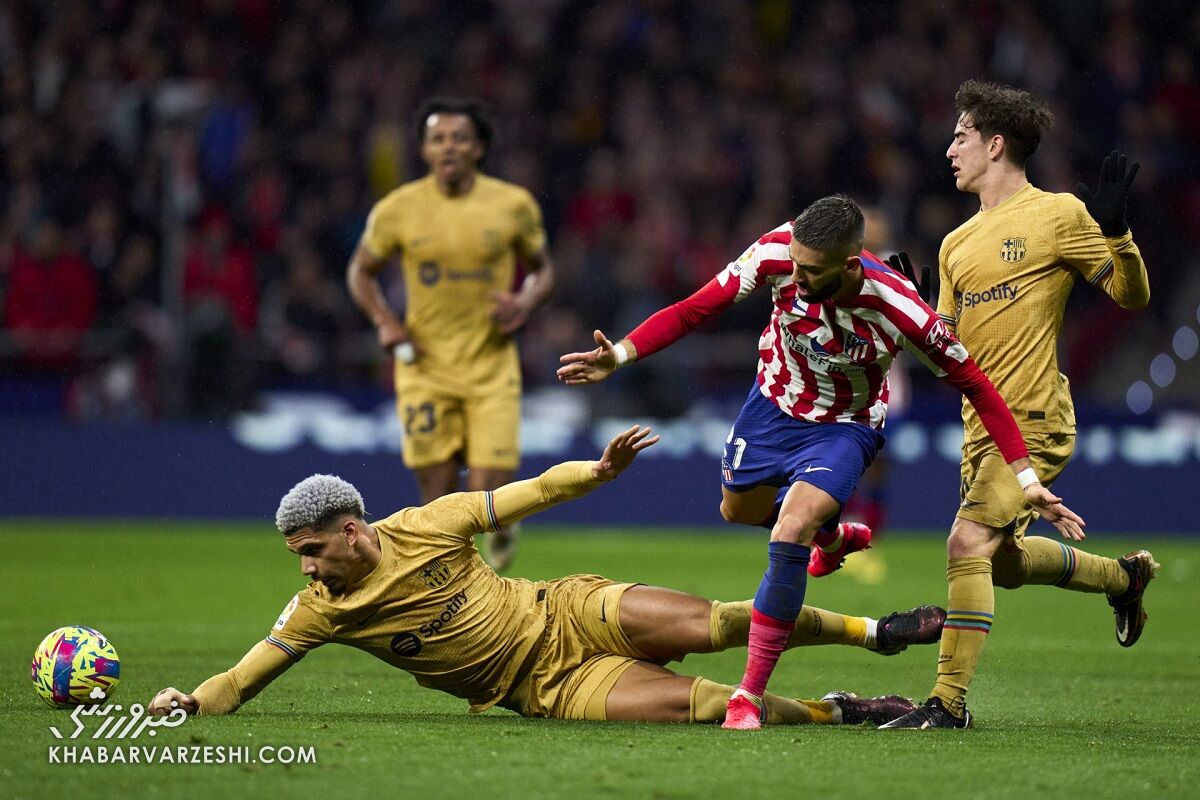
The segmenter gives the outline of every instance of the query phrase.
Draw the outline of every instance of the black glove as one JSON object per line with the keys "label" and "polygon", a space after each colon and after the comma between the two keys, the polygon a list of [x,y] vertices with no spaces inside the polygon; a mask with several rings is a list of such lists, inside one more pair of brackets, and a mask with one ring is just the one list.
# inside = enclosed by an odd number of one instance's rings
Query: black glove
{"label": "black glove", "polygon": [[1129,230],[1126,218],[1126,207],[1131,185],[1140,166],[1136,161],[1127,165],[1127,156],[1115,150],[1103,160],[1098,186],[1094,194],[1084,182],[1077,185],[1076,193],[1083,201],[1090,216],[1096,221],[1105,237],[1118,237],[1123,235]]}
{"label": "black glove", "polygon": [[888,257],[885,262],[894,270],[905,276],[918,290],[919,295],[926,304],[934,306],[938,300],[934,276],[929,266],[922,266],[919,282],[914,267],[907,253],[902,251]]}

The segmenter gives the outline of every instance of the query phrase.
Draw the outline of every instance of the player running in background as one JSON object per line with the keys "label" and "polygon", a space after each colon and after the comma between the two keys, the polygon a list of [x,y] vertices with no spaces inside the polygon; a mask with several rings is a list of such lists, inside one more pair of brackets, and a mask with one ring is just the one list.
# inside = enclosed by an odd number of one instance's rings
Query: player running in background
{"label": "player running in background", "polygon": [[[482,562],[474,546],[474,536],[585,494],[626,469],[640,451],[658,440],[635,426],[613,438],[598,462],[566,462],[534,479],[506,485],[493,492],[454,494],[419,508],[404,509],[377,523],[366,523],[362,496],[347,482],[330,475],[314,475],[293,487],[281,500],[275,521],[311,583],[291,600],[265,640],[257,643],[235,667],[205,681],[188,696],[171,687],[160,692],[149,706],[154,713],[168,713],[175,703],[190,713],[217,715],[234,711],[314,648],[331,641],[359,648],[415,676],[419,684],[468,700],[476,713],[497,704],[526,716],[600,720],[707,722],[722,720],[733,687],[676,674],[661,665],[690,653],[713,652],[747,644],[751,602],[719,603],[671,590],[582,575],[547,582],[502,578]],[[946,612],[933,606],[871,620],[806,607],[788,645],[851,644],[891,654],[911,644],[936,642]],[[781,724],[882,722],[909,711],[914,704],[900,697],[866,699],[836,692],[817,702],[767,696],[768,721]]]}
{"label": "player running in background", "polygon": [[[947,155],[959,190],[979,195],[981,211],[945,238],[940,251],[938,312],[990,377],[1018,421],[1038,475],[1048,484],[1060,474],[1075,448],[1075,417],[1067,378],[1059,373],[1056,352],[1066,301],[1077,274],[1105,291],[1124,308],[1142,309],[1149,301],[1148,275],[1125,219],[1127,198],[1138,167],[1116,152],[1105,158],[1095,193],[1081,183],[1078,197],[1041,191],[1028,182],[1025,165],[1053,120],[1050,111],[1029,93],[1001,85],[969,81],[960,86],[954,99],[958,116]],[[936,683],[927,703],[886,728],[965,728],[972,723],[964,701],[994,617],[994,584],[1009,589],[1032,583],[1105,594],[1116,615],[1117,640],[1123,647],[1133,646],[1144,628],[1143,593],[1158,567],[1150,553],[1141,549],[1116,560],[1093,555],[1049,538],[1023,535],[1033,518],[1019,487],[1002,464],[1007,460],[988,437],[978,411],[963,404],[962,500],[947,545],[950,616],[941,642]]]}
{"label": "player running in background", "polygon": [[[416,116],[421,155],[430,173],[391,192],[374,206],[348,268],[347,281],[351,296],[376,327],[379,344],[395,357],[396,407],[404,430],[403,460],[415,475],[423,504],[458,490],[460,467],[468,467],[467,488],[474,491],[493,489],[511,481],[519,462],[521,375],[514,334],[552,293],[555,273],[546,249],[541,210],[528,191],[479,172],[491,141],[491,126],[479,101],[436,97],[422,104]],[[377,273],[398,253],[407,301],[402,319],[392,310],[380,286]],[[517,531],[506,529],[487,536],[484,549],[495,568],[504,569],[514,555]],[[528,272],[518,292],[513,293],[518,258]]]}
{"label": "player running in background", "polygon": [[[854,201],[840,194],[816,201],[791,222],[768,232],[690,298],[655,313],[616,345],[596,330],[596,350],[564,355],[558,377],[569,385],[602,381],[622,365],[657,352],[761,286],[772,288],[773,313],[759,340],[758,376],[728,438],[722,465],[722,514],[726,520],[771,526],[767,569],[755,597],[746,671],[727,711],[725,728],[758,729],[767,681],[788,639],[804,600],[811,545],[836,531],[839,512],[882,444],[888,396],[887,371],[897,352],[905,348],[970,399],[1014,474],[1033,473],[1017,425],[992,385],[909,281],[863,250],[864,218]],[[1024,497],[1068,536],[1080,537],[1082,521],[1036,480],[1025,480]]]}

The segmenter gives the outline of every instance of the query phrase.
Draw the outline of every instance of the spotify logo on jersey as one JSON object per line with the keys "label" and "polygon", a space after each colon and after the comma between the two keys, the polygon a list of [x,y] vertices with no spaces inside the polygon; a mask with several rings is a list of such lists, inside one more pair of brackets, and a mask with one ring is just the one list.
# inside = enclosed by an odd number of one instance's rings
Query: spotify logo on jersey
{"label": "spotify logo on jersey", "polygon": [[419,637],[412,633],[408,632],[404,632],[396,635],[392,640],[389,648],[396,654],[403,657],[413,657],[417,655],[422,648],[422,643]]}
{"label": "spotify logo on jersey", "polygon": [[438,263],[431,261],[426,261],[419,264],[418,271],[419,280],[426,286],[431,286],[437,283],[441,276],[441,270]]}

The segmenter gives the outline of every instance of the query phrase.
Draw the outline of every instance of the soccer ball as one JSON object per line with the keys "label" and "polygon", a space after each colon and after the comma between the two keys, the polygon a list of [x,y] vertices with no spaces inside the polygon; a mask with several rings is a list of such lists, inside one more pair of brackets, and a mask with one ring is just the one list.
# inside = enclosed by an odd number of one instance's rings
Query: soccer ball
{"label": "soccer ball", "polygon": [[84,626],[67,626],[58,629],[46,636],[35,651],[31,666],[31,675],[37,694],[49,705],[59,708],[96,704],[112,696],[119,681],[120,667],[119,658],[111,643],[98,631]]}

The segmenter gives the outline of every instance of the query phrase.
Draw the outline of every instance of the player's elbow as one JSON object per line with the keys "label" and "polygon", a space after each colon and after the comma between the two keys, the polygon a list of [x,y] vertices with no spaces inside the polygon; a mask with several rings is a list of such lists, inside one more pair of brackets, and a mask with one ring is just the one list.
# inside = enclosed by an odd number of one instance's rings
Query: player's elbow
{"label": "player's elbow", "polygon": [[1140,311],[1147,308],[1150,299],[1149,290],[1145,290],[1147,291],[1134,293],[1117,299],[1117,302],[1123,309],[1134,311]]}
{"label": "player's elbow", "polygon": [[347,266],[345,276],[345,283],[352,297],[357,297],[357,291],[363,275],[363,271],[361,266],[356,259],[352,259]]}
{"label": "player's elbow", "polygon": [[379,265],[378,261],[364,248],[360,245],[354,252],[347,263],[346,272],[346,282],[352,289],[356,285],[361,285],[364,281],[374,280],[373,272]]}

